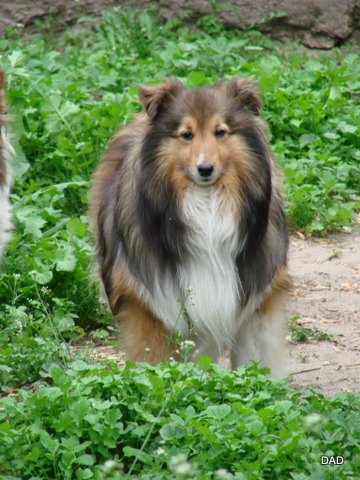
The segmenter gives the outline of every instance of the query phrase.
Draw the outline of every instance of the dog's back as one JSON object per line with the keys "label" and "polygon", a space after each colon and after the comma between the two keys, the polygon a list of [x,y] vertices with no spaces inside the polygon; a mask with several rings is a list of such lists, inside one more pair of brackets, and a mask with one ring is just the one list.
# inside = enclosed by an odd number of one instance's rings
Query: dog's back
{"label": "dog's back", "polygon": [[7,120],[6,115],[5,86],[5,76],[4,72],[0,70],[0,255],[2,254],[5,243],[8,241],[10,233],[11,223],[10,208],[9,197],[11,182],[11,175],[9,163],[9,156],[12,151],[12,148],[7,139],[6,134],[6,126]]}

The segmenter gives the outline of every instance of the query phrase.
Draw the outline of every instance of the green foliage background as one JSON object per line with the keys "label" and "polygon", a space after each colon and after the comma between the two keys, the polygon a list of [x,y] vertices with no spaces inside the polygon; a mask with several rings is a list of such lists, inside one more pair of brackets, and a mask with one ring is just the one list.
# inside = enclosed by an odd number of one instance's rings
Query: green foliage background
{"label": "green foliage background", "polygon": [[[22,404],[8,398],[0,409],[0,460],[12,458],[4,478],[105,478],[107,474],[96,466],[109,458],[131,458],[147,433],[146,427],[139,425],[138,441],[130,442],[127,450],[116,450],[117,439],[101,447],[96,435],[111,439],[113,434],[82,423],[72,425],[71,415],[60,425],[53,426],[49,418],[58,415],[58,398],[65,398],[70,412],[74,412],[76,401],[93,404],[93,382],[100,384],[108,374],[103,367],[96,367],[84,376],[66,371],[72,353],[68,343],[84,335],[84,329],[102,326],[106,336],[110,318],[98,300],[97,286],[88,280],[92,275],[92,242],[87,219],[87,197],[90,177],[112,133],[140,110],[136,86],[157,83],[169,77],[178,77],[189,87],[207,85],[236,75],[252,77],[258,84],[264,102],[263,115],[268,123],[271,145],[284,173],[287,212],[290,226],[314,234],[321,234],[351,223],[360,207],[360,149],[359,120],[360,68],[359,55],[346,46],[327,53],[310,53],[295,43],[281,44],[272,41],[255,30],[243,32],[227,30],[212,17],[202,17],[194,28],[185,27],[180,19],[157,25],[151,13],[117,13],[98,19],[85,18],[80,21],[81,31],[67,31],[59,38],[48,31],[31,36],[10,32],[0,40],[0,66],[5,69],[12,117],[12,141],[18,155],[14,161],[15,183],[12,196],[16,228],[0,273],[0,391],[5,395],[10,389],[39,382],[52,387],[40,388],[34,397],[26,390],[21,391]],[[196,462],[188,477],[178,476],[169,459],[178,455],[192,456],[200,439],[196,436],[188,449],[167,453],[159,467],[174,477],[149,474],[140,478],[279,478],[289,478],[285,460],[281,460],[283,469],[273,476],[262,470],[234,477],[200,476]],[[337,434],[349,445],[360,435],[358,430],[350,431],[347,423],[328,432],[329,451],[338,452]],[[307,452],[294,478],[346,478],[325,476],[317,468],[315,476],[308,476],[315,457]],[[177,435],[176,428],[154,420],[157,435]],[[165,374],[167,366],[154,371],[144,370],[144,382]],[[296,450],[296,438],[305,435],[298,417],[290,449]],[[334,405],[314,395],[314,402],[322,412]],[[359,472],[359,458],[352,455],[347,472]],[[199,433],[213,439],[215,427],[202,426]],[[77,452],[72,460],[64,460],[66,447]],[[149,464],[145,453],[135,457],[141,466]],[[54,380],[54,362],[65,372]],[[290,403],[299,401],[290,392],[281,390]],[[278,387],[259,380],[258,390]],[[346,409],[342,407],[340,417],[348,423]],[[109,474],[111,478],[123,478],[120,471]],[[231,406],[225,411],[233,416],[235,407]],[[220,394],[211,401],[224,402]],[[62,431],[70,443],[62,443]],[[120,372],[116,372],[117,381],[123,382]],[[233,432],[228,434],[230,451]],[[65,468],[70,468],[70,476],[64,476]],[[165,399],[160,394],[158,408]],[[125,423],[123,428],[132,431],[132,427]],[[346,407],[351,400],[341,400]],[[26,458],[26,468],[19,458]],[[290,432],[295,423],[290,419]]]}

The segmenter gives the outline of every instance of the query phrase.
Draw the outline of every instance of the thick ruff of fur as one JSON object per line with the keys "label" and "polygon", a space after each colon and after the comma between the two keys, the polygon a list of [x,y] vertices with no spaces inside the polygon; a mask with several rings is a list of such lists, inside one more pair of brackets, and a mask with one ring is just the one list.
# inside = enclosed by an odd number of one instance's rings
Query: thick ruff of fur
{"label": "thick ruff of fur", "polygon": [[271,156],[266,136],[266,128],[260,117],[260,103],[256,90],[250,81],[234,79],[228,84],[188,91],[178,80],[154,87],[140,89],[140,98],[146,111],[115,135],[94,176],[90,200],[92,218],[97,237],[97,249],[100,272],[113,314],[118,318],[123,334],[123,348],[130,359],[156,361],[175,354],[174,333],[180,333],[182,339],[194,340],[193,357],[203,354],[211,355],[216,361],[225,350],[230,349],[233,369],[246,361],[257,360],[277,372],[284,346],[285,322],[283,309],[289,285],[286,263],[288,243],[277,169]]}
{"label": "thick ruff of fur", "polygon": [[4,247],[10,236],[11,222],[11,212],[9,198],[11,183],[11,174],[9,164],[9,158],[12,153],[13,155],[13,150],[7,139],[6,132],[6,105],[4,92],[5,86],[5,77],[4,72],[0,70],[0,256],[2,255]]}

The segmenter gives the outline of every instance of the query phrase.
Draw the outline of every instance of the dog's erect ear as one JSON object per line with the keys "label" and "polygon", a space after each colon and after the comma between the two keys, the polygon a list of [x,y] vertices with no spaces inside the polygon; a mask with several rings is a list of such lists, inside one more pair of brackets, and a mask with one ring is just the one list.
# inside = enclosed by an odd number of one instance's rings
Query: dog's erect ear
{"label": "dog's erect ear", "polygon": [[240,109],[244,108],[248,110],[252,113],[256,115],[260,115],[261,105],[261,101],[259,96],[258,91],[255,85],[251,80],[245,79],[239,79],[235,77],[227,84],[226,89],[226,94],[231,100],[235,102],[236,106]]}
{"label": "dog's erect ear", "polygon": [[172,80],[163,84],[150,87],[139,87],[139,96],[140,100],[143,104],[146,112],[148,116],[153,121],[162,108],[170,99],[175,97],[184,91],[184,87],[182,83],[178,80]]}

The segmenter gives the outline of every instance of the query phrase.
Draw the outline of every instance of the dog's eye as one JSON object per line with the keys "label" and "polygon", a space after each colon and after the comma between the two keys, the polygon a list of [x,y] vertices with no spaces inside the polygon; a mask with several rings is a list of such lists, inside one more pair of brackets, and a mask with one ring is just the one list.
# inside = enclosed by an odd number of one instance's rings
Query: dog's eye
{"label": "dog's eye", "polygon": [[223,138],[225,136],[226,132],[224,129],[221,129],[219,128],[215,130],[215,137],[218,138]]}
{"label": "dog's eye", "polygon": [[182,132],[181,136],[184,140],[191,141],[193,139],[193,135],[192,132],[188,131],[187,131],[183,133]]}

